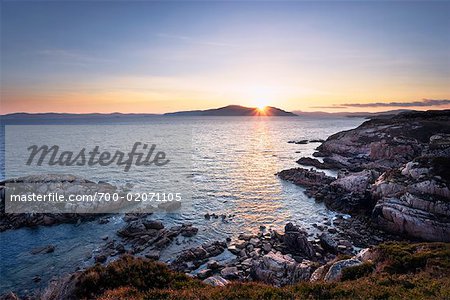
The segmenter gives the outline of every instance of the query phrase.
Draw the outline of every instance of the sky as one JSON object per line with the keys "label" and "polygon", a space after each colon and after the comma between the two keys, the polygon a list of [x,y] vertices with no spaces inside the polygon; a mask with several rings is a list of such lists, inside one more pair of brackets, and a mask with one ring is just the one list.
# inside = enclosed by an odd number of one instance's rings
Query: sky
{"label": "sky", "polygon": [[182,110],[213,108],[233,104],[248,106],[271,105],[287,110],[318,111],[377,111],[402,108],[419,109],[450,109],[450,1],[383,2],[362,1],[260,1],[174,2],[141,1],[131,2],[109,1],[1,1],[0,113],[25,112],[113,112],[158,113]]}

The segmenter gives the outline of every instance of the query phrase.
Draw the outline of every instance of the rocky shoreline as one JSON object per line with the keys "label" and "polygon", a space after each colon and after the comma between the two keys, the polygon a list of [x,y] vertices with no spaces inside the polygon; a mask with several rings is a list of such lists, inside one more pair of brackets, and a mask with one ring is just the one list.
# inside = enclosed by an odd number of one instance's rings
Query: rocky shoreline
{"label": "rocky shoreline", "polygon": [[384,118],[367,121],[357,128],[332,135],[318,147],[314,155],[323,159],[303,158],[297,161],[302,164],[322,168],[339,169],[338,178],[333,178],[318,170],[299,168],[281,171],[277,175],[281,178],[307,188],[307,194],[324,203],[332,209],[353,214],[370,216],[372,225],[394,234],[422,240],[450,242],[450,110],[403,113],[388,119]]}
{"label": "rocky shoreline", "polygon": [[[450,110],[400,114],[389,119],[375,119],[367,121],[357,128],[332,135],[318,147],[314,158],[299,158],[298,164],[312,166],[317,169],[296,168],[282,171],[276,174],[280,178],[304,187],[307,195],[325,203],[330,209],[340,212],[334,219],[325,218],[322,223],[310,224],[321,232],[315,235],[292,223],[286,224],[283,233],[261,227],[257,234],[242,234],[233,240],[217,241],[197,246],[183,251],[168,264],[170,269],[201,279],[204,283],[215,286],[224,286],[233,281],[247,282],[256,281],[278,286],[319,280],[332,282],[340,280],[344,269],[354,266],[359,266],[373,259],[372,246],[388,241],[415,240],[450,242],[450,122]],[[158,261],[162,251],[180,239],[190,239],[199,231],[191,223],[167,228],[162,222],[151,219],[151,214],[124,214],[125,226],[112,235],[103,237],[104,244],[93,256],[93,262],[100,264],[106,264],[125,254]],[[1,214],[0,229],[12,229],[24,226],[48,225],[81,220],[79,215],[70,216],[67,220],[56,217],[50,222],[45,217],[28,216],[32,221],[23,216],[18,220]],[[44,299],[62,299],[55,296],[72,283],[65,278],[51,283],[45,293]],[[216,261],[215,257],[225,252],[231,254],[233,258],[225,262]],[[336,178],[327,175],[319,169],[329,169],[340,170]],[[99,222],[108,222],[108,216],[103,216]]]}

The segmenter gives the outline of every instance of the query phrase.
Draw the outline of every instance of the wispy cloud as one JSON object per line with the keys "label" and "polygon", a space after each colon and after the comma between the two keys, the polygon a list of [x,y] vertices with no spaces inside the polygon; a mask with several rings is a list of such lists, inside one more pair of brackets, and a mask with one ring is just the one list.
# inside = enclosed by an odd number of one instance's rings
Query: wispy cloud
{"label": "wispy cloud", "polygon": [[155,35],[158,36],[156,37],[171,39],[178,40],[194,44],[204,45],[222,47],[237,47],[237,45],[226,43],[215,41],[208,41],[188,36],[176,35],[169,34],[163,33],[159,33]]}
{"label": "wispy cloud", "polygon": [[347,108],[352,107],[365,108],[388,107],[422,107],[437,106],[450,105],[450,99],[422,99],[421,101],[401,102],[382,102],[360,103],[354,103],[338,104],[331,106],[316,106],[313,108]]}
{"label": "wispy cloud", "polygon": [[46,49],[38,51],[37,52],[38,55],[45,56],[51,58],[60,60],[64,62],[68,62],[81,64],[100,63],[112,62],[112,60],[84,54],[77,51],[70,50],[64,49]]}

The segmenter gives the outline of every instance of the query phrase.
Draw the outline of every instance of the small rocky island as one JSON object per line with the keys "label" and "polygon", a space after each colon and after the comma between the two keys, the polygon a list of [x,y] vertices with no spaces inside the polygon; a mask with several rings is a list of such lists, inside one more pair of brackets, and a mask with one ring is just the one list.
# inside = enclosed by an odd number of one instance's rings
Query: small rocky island
{"label": "small rocky island", "polygon": [[[180,299],[283,299],[306,298],[310,299],[399,298],[444,298],[450,296],[450,114],[450,110],[402,113],[394,117],[368,120],[357,128],[332,135],[318,147],[314,157],[299,158],[298,162],[302,167],[280,171],[276,176],[306,188],[305,192],[331,209],[340,212],[334,219],[325,219],[323,224],[311,224],[322,232],[315,235],[290,222],[280,232],[262,227],[254,233],[246,233],[232,239],[203,244],[184,250],[168,264],[158,262],[162,251],[180,240],[193,238],[199,230],[190,223],[166,228],[162,222],[152,219],[152,214],[123,214],[125,225],[110,236],[103,237],[104,245],[91,257],[95,265],[53,281],[39,294],[31,297],[46,299]],[[30,224],[37,225],[50,225],[66,221],[57,217],[34,220],[35,215],[20,215],[8,218],[2,214],[2,230],[9,230]],[[56,250],[50,246],[33,250],[38,256]],[[338,170],[338,177],[327,176],[321,169]],[[225,253],[232,255],[229,261],[221,261],[216,257]],[[108,215],[100,215],[99,224],[108,223]],[[3,295],[3,299],[18,299],[14,293]],[[85,221],[80,216],[73,214],[71,220]],[[203,218],[207,219],[219,216],[206,214]]]}

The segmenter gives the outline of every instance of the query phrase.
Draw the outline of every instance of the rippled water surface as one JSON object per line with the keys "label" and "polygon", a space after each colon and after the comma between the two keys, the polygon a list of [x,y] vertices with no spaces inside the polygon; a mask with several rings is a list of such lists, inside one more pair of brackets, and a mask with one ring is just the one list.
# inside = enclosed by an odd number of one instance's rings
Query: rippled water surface
{"label": "rippled water surface", "polygon": [[[260,224],[270,228],[280,228],[290,220],[313,231],[311,224],[333,215],[323,205],[305,196],[302,188],[281,180],[274,175],[277,171],[298,166],[295,162],[299,157],[311,155],[319,144],[313,143],[301,145],[286,143],[290,140],[315,139],[325,139],[331,134],[358,126],[364,120],[355,118],[317,119],[308,119],[297,117],[260,118],[256,117],[222,117],[170,118],[157,117],[148,119],[108,120],[101,121],[114,125],[114,131],[109,135],[118,135],[121,130],[129,130],[129,125],[138,126],[149,122],[157,126],[159,122],[192,129],[192,169],[188,174],[192,181],[193,203],[176,214],[154,214],[154,218],[163,220],[167,226],[189,222],[200,229],[194,238],[180,240],[177,246],[176,242],[163,252],[162,259],[167,261],[174,258],[175,254],[183,249],[208,241],[222,240],[228,237],[236,237],[239,233],[259,230]],[[11,290],[35,289],[45,285],[52,276],[74,271],[78,267],[82,267],[91,263],[90,254],[104,242],[100,237],[107,235],[115,239],[114,232],[124,224],[119,215],[106,225],[99,225],[95,222],[88,222],[78,226],[66,224],[51,227],[32,229],[27,228],[0,233],[1,273],[0,293]],[[123,183],[123,176],[101,172],[92,177],[97,180],[105,180],[117,184]],[[30,250],[35,247],[54,243],[56,251],[50,254],[30,255]],[[139,178],[138,188],[147,185],[145,173],[133,174],[131,169],[129,178]],[[220,218],[207,220],[203,217],[207,213],[234,215],[224,221]],[[91,120],[77,120],[72,122],[92,125],[99,121]],[[33,283],[32,279],[36,274],[42,277],[41,283]],[[87,132],[81,135],[86,138],[96,136],[96,132]],[[134,141],[133,132],[126,132],[130,141]],[[70,138],[67,143],[77,143],[76,139]],[[61,122],[48,120],[47,124]],[[88,126],[94,130],[95,126]]]}

